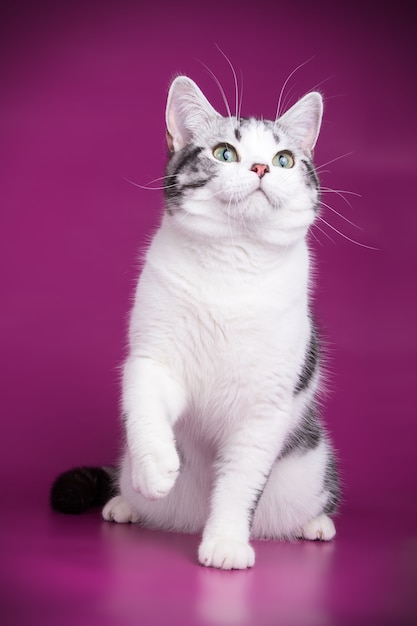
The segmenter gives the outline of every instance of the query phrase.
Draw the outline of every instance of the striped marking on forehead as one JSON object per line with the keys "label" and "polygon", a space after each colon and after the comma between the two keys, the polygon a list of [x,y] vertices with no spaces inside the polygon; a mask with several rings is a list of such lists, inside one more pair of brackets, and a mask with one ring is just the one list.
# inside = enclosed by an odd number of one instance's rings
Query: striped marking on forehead
{"label": "striped marking on forehead", "polygon": [[277,125],[273,121],[252,117],[248,118],[240,118],[238,121],[238,125],[235,129],[235,136],[238,141],[240,141],[242,137],[242,131],[244,132],[245,129],[257,128],[261,127],[273,136],[274,140],[277,144],[280,143],[280,136],[278,132]]}

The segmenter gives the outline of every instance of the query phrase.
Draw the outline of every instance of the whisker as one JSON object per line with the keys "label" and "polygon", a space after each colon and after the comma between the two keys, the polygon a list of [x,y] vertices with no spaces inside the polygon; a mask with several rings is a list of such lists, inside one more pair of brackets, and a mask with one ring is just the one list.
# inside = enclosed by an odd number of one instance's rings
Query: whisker
{"label": "whisker", "polygon": [[324,223],[325,225],[345,239],[352,243],[364,248],[375,251],[381,251],[381,249],[359,242],[349,237],[330,224],[326,221],[320,216],[318,216],[318,219]]}
{"label": "whisker", "polygon": [[320,246],[323,246],[323,244],[317,236],[312,229],[310,229],[309,233]]}
{"label": "whisker", "polygon": [[[335,242],[329,234],[321,228],[320,227],[317,223],[316,221],[313,225],[313,227],[317,228],[321,233],[325,236],[334,244],[335,244]],[[313,232],[311,231],[310,231],[311,233]]]}
{"label": "whisker", "polygon": [[190,212],[182,208],[180,211],[182,213],[182,217],[179,219],[179,223],[180,221],[181,223],[189,216]]}
{"label": "whisker", "polygon": [[[142,185],[138,183],[136,183],[125,177],[123,177],[124,180],[134,186],[144,190],[163,190],[168,188],[172,188],[176,186],[175,184],[162,186],[154,187]],[[155,179],[155,182],[158,180],[161,180],[159,179]],[[161,177],[162,180],[165,177]],[[150,181],[151,183],[154,182],[154,181]]]}
{"label": "whisker", "polygon": [[320,200],[320,204],[332,211],[342,219],[354,227],[362,231],[363,231],[363,228],[359,226],[350,220],[341,213],[340,213],[335,209],[331,206],[327,204]]}
{"label": "whisker", "polygon": [[224,90],[220,82],[216,76],[210,68],[202,61],[198,59],[197,59],[205,68],[209,73],[214,80],[220,92],[224,102],[229,118],[232,118],[232,115],[230,107]]}
{"label": "whisker", "polygon": [[293,85],[287,92],[287,93],[283,99],[282,102],[282,110],[285,111],[289,108],[289,102],[290,104],[292,98],[292,94],[294,91],[295,87]]}
{"label": "whisker", "polygon": [[295,73],[314,58],[314,54],[313,56],[296,67],[290,74],[287,78],[282,87],[279,96],[277,108],[276,112],[275,121],[279,118],[283,93],[289,81]]}
{"label": "whisker", "polygon": [[344,158],[353,154],[355,153],[352,151],[347,153],[346,153],[335,158],[327,162],[320,165],[321,166],[316,167],[316,171],[322,173],[322,168],[327,166],[328,165]]}
{"label": "whisker", "polygon": [[351,192],[340,190],[335,190],[325,187],[320,189],[322,190],[320,190],[322,194],[327,193],[327,194],[332,193],[336,194],[338,196],[348,205],[350,209],[353,209],[353,206],[345,196],[344,194],[348,194],[353,195],[357,197],[361,197],[360,194],[354,193],[356,192]]}
{"label": "whisker", "polygon": [[220,52],[227,62],[232,72],[234,80],[235,92],[235,101],[236,119],[239,119],[238,115],[239,111],[239,91],[237,77],[236,72],[233,65],[228,57],[216,42],[215,45],[219,52]]}
{"label": "whisker", "polygon": [[225,190],[221,189],[216,192],[212,193],[209,193],[211,194],[207,197],[210,199],[212,199],[216,197],[216,196],[221,194]]}
{"label": "whisker", "polygon": [[148,182],[148,184],[152,184],[152,183],[167,179],[168,178],[175,178],[176,174],[168,175],[170,174],[165,174],[165,175],[158,177]]}
{"label": "whisker", "polygon": [[[311,91],[316,91],[324,84],[335,77],[335,75],[330,75],[330,76],[324,79],[312,87]],[[326,101],[327,100],[332,97],[330,96],[331,97],[326,97]]]}
{"label": "whisker", "polygon": [[238,112],[237,119],[238,123],[241,117],[241,114],[243,98],[243,85],[244,83],[243,78],[243,74],[241,70],[240,72],[241,85],[240,96]]}
{"label": "whisker", "polygon": [[346,200],[342,194],[353,195],[357,197],[363,197],[359,193],[346,190],[333,189],[328,187],[321,187],[321,191],[324,193],[334,193]]}

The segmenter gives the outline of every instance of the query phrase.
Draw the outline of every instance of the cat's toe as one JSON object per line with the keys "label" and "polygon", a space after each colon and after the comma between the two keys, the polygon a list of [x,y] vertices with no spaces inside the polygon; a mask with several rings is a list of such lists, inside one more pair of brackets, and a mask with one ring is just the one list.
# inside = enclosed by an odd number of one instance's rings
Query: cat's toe
{"label": "cat's toe", "polygon": [[139,521],[138,516],[123,496],[119,495],[112,498],[104,507],[102,511],[102,516],[104,520],[120,523],[135,523]]}
{"label": "cat's toe", "polygon": [[303,527],[302,533],[302,537],[305,539],[315,541],[315,540],[324,541],[329,541],[333,539],[336,533],[335,527],[333,522],[329,516],[323,514],[315,518]]}
{"label": "cat's toe", "polygon": [[156,500],[164,497],[170,492],[174,485],[178,476],[180,468],[180,461],[174,446],[168,446],[164,448],[142,456],[140,460],[133,465],[132,470],[132,483],[134,490],[142,495],[149,500]]}
{"label": "cat's toe", "polygon": [[247,542],[240,542],[220,537],[204,539],[200,545],[198,555],[199,562],[206,567],[212,567],[226,570],[237,569],[244,569],[253,567],[255,560],[255,554],[253,548]]}

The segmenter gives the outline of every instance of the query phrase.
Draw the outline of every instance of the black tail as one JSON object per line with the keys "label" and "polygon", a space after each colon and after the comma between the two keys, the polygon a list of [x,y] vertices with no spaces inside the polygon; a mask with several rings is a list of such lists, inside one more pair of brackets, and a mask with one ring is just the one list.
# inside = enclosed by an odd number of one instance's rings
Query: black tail
{"label": "black tail", "polygon": [[69,514],[80,514],[92,508],[103,506],[112,496],[116,495],[117,491],[115,483],[116,472],[115,468],[91,467],[80,467],[64,472],[57,477],[52,486],[50,493],[50,503],[53,510]]}

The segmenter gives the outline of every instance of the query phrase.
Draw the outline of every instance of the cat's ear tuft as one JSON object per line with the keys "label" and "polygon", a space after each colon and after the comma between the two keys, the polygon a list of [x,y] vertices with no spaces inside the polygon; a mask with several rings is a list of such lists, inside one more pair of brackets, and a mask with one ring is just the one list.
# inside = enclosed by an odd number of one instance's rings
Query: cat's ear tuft
{"label": "cat's ear tuft", "polygon": [[166,110],[167,141],[170,151],[174,152],[179,150],[191,142],[200,133],[209,126],[212,119],[220,116],[211,105],[196,84],[189,78],[185,76],[178,76],[172,83],[169,91]]}
{"label": "cat's ear tuft", "polygon": [[311,92],[304,96],[283,115],[277,121],[287,132],[297,140],[302,150],[308,154],[312,153],[318,137],[321,125],[323,110],[323,102],[321,94],[317,92]]}

